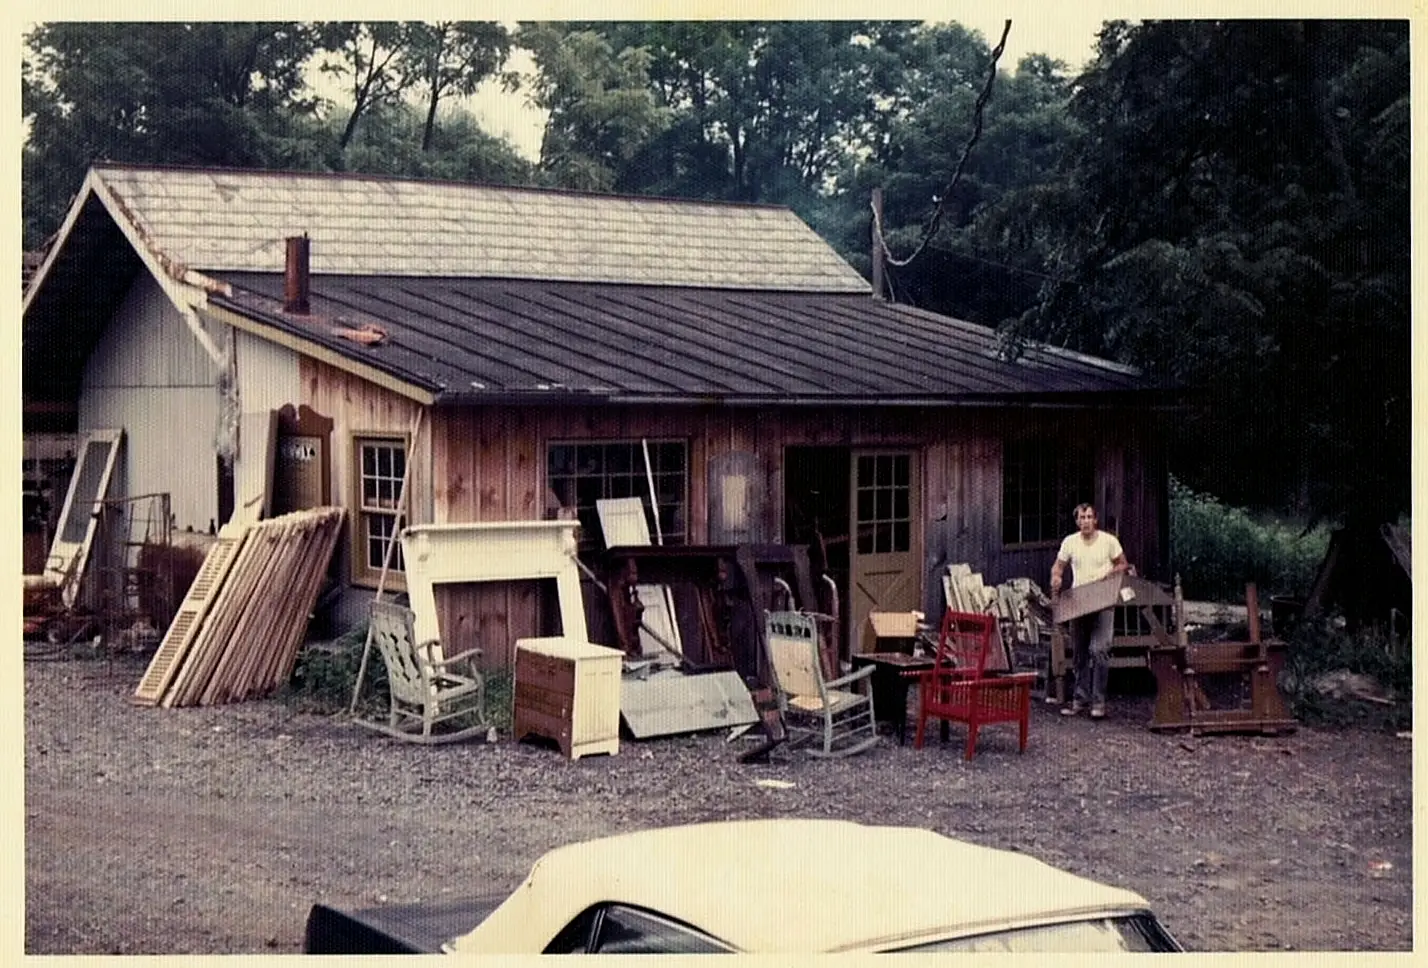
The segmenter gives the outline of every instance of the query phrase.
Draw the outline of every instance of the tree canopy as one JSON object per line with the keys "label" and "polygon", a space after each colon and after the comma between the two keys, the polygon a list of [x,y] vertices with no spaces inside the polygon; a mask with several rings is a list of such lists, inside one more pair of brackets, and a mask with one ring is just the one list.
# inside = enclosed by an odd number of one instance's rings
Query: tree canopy
{"label": "tree canopy", "polygon": [[[1110,21],[1100,32],[1095,60],[1078,74],[1040,53],[996,67],[987,38],[956,23],[853,21],[494,23],[50,23],[27,34],[21,100],[29,134],[22,160],[25,245],[33,247],[54,232],[88,165],[95,159],[374,172],[790,205],[864,273],[871,271],[870,194],[883,190],[883,239],[902,265],[889,268],[890,297],[1001,329],[1008,354],[1034,339],[1117,359],[1197,389],[1176,431],[1174,472],[1190,486],[1235,502],[1375,525],[1409,508],[1410,367],[1408,27],[1405,21]],[[538,161],[483,132],[460,100],[495,79],[548,114]],[[990,76],[994,83],[961,176],[942,199],[974,129],[975,105]],[[521,79],[509,67],[513,50],[528,52],[535,70]],[[937,231],[918,249],[935,211]]]}

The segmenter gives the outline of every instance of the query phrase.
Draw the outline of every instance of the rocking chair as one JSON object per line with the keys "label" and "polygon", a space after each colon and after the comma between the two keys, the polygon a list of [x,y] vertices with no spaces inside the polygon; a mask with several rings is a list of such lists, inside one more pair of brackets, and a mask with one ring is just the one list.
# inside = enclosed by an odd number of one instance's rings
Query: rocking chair
{"label": "rocking chair", "polygon": [[1029,727],[1030,689],[1036,678],[1035,672],[1013,673],[988,672],[987,667],[994,645],[997,618],[990,614],[958,612],[949,609],[944,615],[932,669],[917,673],[920,683],[915,749],[922,749],[927,720],[931,718],[968,724],[965,760],[974,758],[979,727],[994,723],[1013,722],[1019,725],[1019,753],[1026,749]]}
{"label": "rocking chair", "polygon": [[790,748],[818,740],[818,746],[807,751],[814,757],[836,757],[852,755],[869,749],[878,742],[870,678],[875,669],[870,665],[851,674],[830,680],[824,678],[820,656],[820,639],[816,615],[801,612],[766,612],[766,637],[769,663],[787,730]]}
{"label": "rocking chair", "polygon": [[[475,662],[481,651],[477,648],[450,659],[441,659],[438,640],[415,643],[413,611],[399,605],[373,601],[370,610],[371,637],[377,642],[386,666],[391,705],[388,721],[356,720],[361,725],[406,741],[427,744],[456,742],[488,731],[484,706],[484,680]],[[460,718],[470,720],[473,724],[448,732],[435,732],[435,725]],[[463,672],[449,671],[464,668]]]}

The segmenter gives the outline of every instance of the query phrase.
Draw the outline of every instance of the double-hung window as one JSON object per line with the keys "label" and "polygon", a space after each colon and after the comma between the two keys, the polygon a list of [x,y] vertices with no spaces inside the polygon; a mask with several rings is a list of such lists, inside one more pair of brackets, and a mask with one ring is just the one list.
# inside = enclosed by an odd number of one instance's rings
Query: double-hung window
{"label": "double-hung window", "polygon": [[1080,502],[1094,502],[1094,461],[1090,450],[1067,446],[1056,436],[1008,438],[1004,443],[1002,513],[1002,538],[1004,546],[1056,542],[1076,528],[1072,512]]}
{"label": "double-hung window", "polygon": [[[398,503],[405,474],[407,450],[405,436],[361,435],[353,439],[355,502],[352,581],[360,585],[376,585],[380,577],[388,546],[399,526]],[[402,588],[404,568],[399,541],[392,550],[388,574],[388,587]]]}

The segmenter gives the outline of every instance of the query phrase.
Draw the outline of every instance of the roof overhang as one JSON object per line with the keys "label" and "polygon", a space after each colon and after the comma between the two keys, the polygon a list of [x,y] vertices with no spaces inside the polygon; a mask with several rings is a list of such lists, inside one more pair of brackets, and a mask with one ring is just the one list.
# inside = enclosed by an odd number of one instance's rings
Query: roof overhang
{"label": "roof overhang", "polygon": [[222,298],[215,294],[197,309],[200,315],[285,347],[408,398],[422,405],[430,405],[438,401],[438,394],[431,388],[402,379],[385,370],[355,360],[313,338],[304,335],[295,327],[279,324],[274,319],[258,317],[251,313],[240,312],[224,304]]}
{"label": "roof overhang", "polygon": [[225,285],[190,269],[164,253],[146,238],[139,222],[104,182],[98,171],[92,168],[87,175],[55,239],[24,296],[22,312],[27,315],[32,304],[50,280],[72,234],[91,199],[98,200],[135,253],[183,319],[194,337],[217,365],[225,365],[225,356],[195,317],[194,308],[203,302],[207,292],[225,290]]}

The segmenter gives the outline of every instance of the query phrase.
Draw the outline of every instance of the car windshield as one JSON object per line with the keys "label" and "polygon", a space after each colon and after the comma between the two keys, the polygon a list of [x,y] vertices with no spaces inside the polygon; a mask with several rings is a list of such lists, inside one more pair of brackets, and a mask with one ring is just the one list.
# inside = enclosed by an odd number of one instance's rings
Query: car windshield
{"label": "car windshield", "polygon": [[898,953],[911,952],[995,952],[1028,953],[1138,952],[1173,951],[1179,948],[1155,919],[1146,915],[1132,915],[1032,926],[955,938],[898,949]]}

